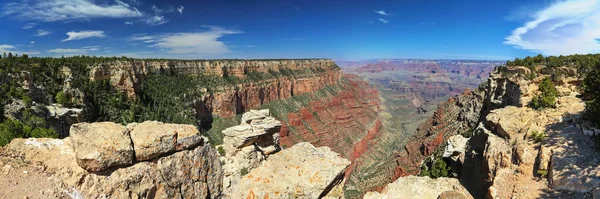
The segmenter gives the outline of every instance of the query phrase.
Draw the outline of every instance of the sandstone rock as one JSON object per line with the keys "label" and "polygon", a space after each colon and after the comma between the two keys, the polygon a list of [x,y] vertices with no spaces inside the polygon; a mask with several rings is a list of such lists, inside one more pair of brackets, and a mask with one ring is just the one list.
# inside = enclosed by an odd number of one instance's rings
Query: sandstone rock
{"label": "sandstone rock", "polygon": [[468,139],[469,138],[465,138],[461,135],[453,135],[455,136],[451,136],[447,141],[447,144],[444,152],[442,156],[443,157],[455,157],[459,155],[460,154],[464,153]]}
{"label": "sandstone rock", "polygon": [[100,123],[84,123],[74,124],[71,128],[71,140],[78,164],[83,168],[91,172],[97,172],[105,170],[111,167],[128,166],[133,163],[133,149],[129,133],[124,126],[118,124],[107,122]]}
{"label": "sandstone rock", "polygon": [[[380,193],[376,192],[370,192],[365,195],[363,199],[379,199],[383,198],[392,199],[419,198],[425,199],[450,198],[473,198],[465,188],[460,183],[456,178],[441,178],[433,179],[426,177],[407,176],[399,178],[394,182],[386,186]],[[462,197],[459,195],[462,194]]]}
{"label": "sandstone rock", "polygon": [[232,191],[225,195],[230,198],[319,198],[325,196],[341,182],[344,177],[345,170],[351,162],[342,158],[336,153],[331,151],[328,147],[322,147],[316,148],[309,143],[300,143],[271,156],[259,166],[251,171],[241,179],[237,186],[233,187]]}
{"label": "sandstone rock", "polygon": [[438,199],[468,199],[468,197],[464,195],[464,194],[460,192],[455,190],[450,190],[452,191],[446,191],[439,195]]}
{"label": "sandstone rock", "polygon": [[235,186],[243,175],[241,170],[250,171],[257,167],[270,155],[275,153],[281,149],[279,145],[279,131],[282,124],[274,118],[270,116],[268,108],[263,110],[252,110],[242,115],[242,120],[240,125],[235,126],[225,129],[222,133],[225,135],[222,146],[225,151],[225,157],[220,158],[224,163],[224,188],[231,188]]}
{"label": "sandstone rock", "polygon": [[250,111],[243,114],[241,120],[241,124],[251,124],[252,121],[258,121],[264,119],[269,116],[270,116],[269,110],[268,109],[265,109],[261,110],[250,110]]}
{"label": "sandstone rock", "polygon": [[487,182],[493,182],[496,172],[500,169],[505,168],[511,165],[512,155],[512,149],[505,140],[493,134],[489,134],[486,144],[486,147],[484,151],[484,161],[483,170],[487,175]]}
{"label": "sandstone rock", "polygon": [[203,140],[198,131],[193,125],[169,124],[165,124],[161,122],[151,121],[145,121],[147,122],[129,124],[128,127],[135,152],[136,160],[141,161],[149,160],[164,154],[177,150],[181,150],[189,148],[192,148],[201,144]]}
{"label": "sandstone rock", "polygon": [[538,152],[538,167],[537,165],[538,170],[544,170],[548,171],[549,169],[550,159],[552,155],[552,153],[548,148],[543,145],[541,147],[540,145],[540,150]]}
{"label": "sandstone rock", "polygon": [[492,131],[501,136],[507,138],[511,139],[515,138],[518,134],[522,134],[527,133],[531,125],[537,122],[546,122],[544,121],[537,121],[542,119],[532,109],[528,108],[520,108],[512,106],[509,106],[504,108],[493,110],[486,117],[487,123],[490,127]]}
{"label": "sandstone rock", "polygon": [[[199,146],[193,149],[175,152],[167,156],[158,158],[154,161],[138,162],[133,165],[116,168],[109,168],[100,174],[88,172],[80,167],[75,157],[76,153],[71,145],[70,137],[63,140],[57,139],[14,139],[6,148],[6,153],[16,158],[42,165],[45,169],[45,175],[49,175],[48,180],[55,181],[56,187],[51,187],[52,192],[59,193],[72,198],[220,198],[222,187],[222,168],[216,151],[209,146]],[[29,190],[33,192],[38,190]]]}

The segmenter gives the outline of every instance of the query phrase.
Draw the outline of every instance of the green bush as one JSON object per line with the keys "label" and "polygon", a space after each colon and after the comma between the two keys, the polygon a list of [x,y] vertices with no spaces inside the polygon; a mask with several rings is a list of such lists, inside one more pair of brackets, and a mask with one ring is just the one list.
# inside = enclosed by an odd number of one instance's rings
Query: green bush
{"label": "green bush", "polygon": [[217,149],[218,153],[222,156],[225,156],[225,151],[222,146],[219,146]]}
{"label": "green bush", "polygon": [[548,173],[548,171],[543,169],[540,169],[536,171],[537,175],[541,176],[542,177],[547,177]]}
{"label": "green bush", "polygon": [[441,158],[437,158],[433,161],[432,162],[430,158],[426,159],[424,163],[421,167],[421,172],[418,176],[428,176],[435,179],[441,177],[450,177],[451,175],[451,170],[443,159],[443,158],[439,157]]}
{"label": "green bush", "polygon": [[241,169],[240,172],[242,176],[247,175],[249,173],[248,168],[245,168],[245,167]]}
{"label": "green bush", "polygon": [[547,108],[555,108],[556,106],[556,99],[558,96],[558,92],[555,87],[550,78],[546,77],[548,78],[545,78],[540,82],[538,92],[539,90],[540,94],[536,95],[530,104],[530,107],[537,110]]}
{"label": "green bush", "polygon": [[533,140],[535,143],[539,143],[543,141],[547,136],[548,135],[544,132],[532,131],[530,135],[529,134],[529,138]]}

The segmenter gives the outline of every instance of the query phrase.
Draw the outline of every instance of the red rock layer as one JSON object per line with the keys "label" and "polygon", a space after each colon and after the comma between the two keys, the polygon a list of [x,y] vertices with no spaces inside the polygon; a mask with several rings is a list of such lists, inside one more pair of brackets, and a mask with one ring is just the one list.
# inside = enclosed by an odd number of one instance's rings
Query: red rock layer
{"label": "red rock layer", "polygon": [[329,85],[337,84],[340,80],[342,75],[339,69],[331,69],[318,74],[314,74],[301,78],[283,77],[276,79],[272,79],[256,82],[240,84],[235,87],[223,88],[223,90],[204,95],[201,100],[195,104],[199,119],[212,115],[215,115],[228,118],[247,111],[254,108],[260,108],[262,105],[275,100],[287,99],[295,95],[314,92],[324,88]]}
{"label": "red rock layer", "polygon": [[212,115],[229,118],[253,108],[258,108],[271,101],[285,99],[304,93],[313,92],[338,83],[342,77],[340,69],[332,60],[324,59],[307,59],[305,60],[212,60],[192,61],[170,60],[143,60],[119,61],[103,66],[92,66],[91,75],[91,80],[98,80],[109,79],[115,88],[125,93],[131,97],[135,96],[135,92],[139,85],[141,77],[153,71],[158,71],[164,73],[173,73],[184,75],[211,74],[219,77],[232,76],[243,78],[253,72],[269,73],[287,70],[297,71],[304,70],[301,76],[286,76],[278,78],[266,79],[258,82],[244,83],[235,86],[212,88],[215,92],[206,94],[194,104],[199,119],[206,118]]}
{"label": "red rock layer", "polygon": [[342,89],[336,95],[313,100],[309,102],[307,107],[301,107],[297,113],[289,113],[286,118],[287,122],[281,133],[281,144],[285,146],[291,146],[296,143],[306,141],[311,143],[316,146],[327,146],[336,152],[347,158],[354,160],[363,153],[368,145],[370,140],[374,138],[381,128],[381,122],[377,118],[377,113],[380,109],[379,93],[377,89],[372,87],[366,82],[356,75],[346,75],[347,82],[342,82]]}
{"label": "red rock layer", "polygon": [[[469,90],[465,90],[463,94],[449,99],[447,102],[441,104],[430,118],[419,126],[416,131],[409,140],[405,147],[395,154],[396,162],[393,175],[389,182],[392,182],[400,177],[418,174],[421,164],[424,159],[432,154],[438,149],[444,146],[444,142],[451,136],[464,132],[468,130],[475,125],[483,102],[483,97]],[[468,117],[473,119],[464,119]]]}

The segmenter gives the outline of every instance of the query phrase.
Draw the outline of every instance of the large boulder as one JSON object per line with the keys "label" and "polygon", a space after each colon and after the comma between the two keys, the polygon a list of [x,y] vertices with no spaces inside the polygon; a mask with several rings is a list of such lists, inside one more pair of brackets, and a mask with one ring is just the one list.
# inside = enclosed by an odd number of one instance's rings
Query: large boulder
{"label": "large boulder", "polygon": [[243,176],[239,183],[230,192],[226,193],[226,197],[235,198],[320,198],[328,195],[331,190],[338,188],[344,177],[345,170],[350,164],[349,160],[342,158],[328,147],[321,147],[317,148],[306,142],[297,144],[292,147],[270,156],[258,167],[249,172],[247,175]]}
{"label": "large boulder", "polygon": [[[167,154],[149,161],[137,162],[132,165],[106,168],[103,172],[89,172],[79,166],[74,149],[72,138],[58,139],[15,139],[8,145],[0,151],[0,165],[14,165],[13,161],[5,160],[22,160],[41,169],[29,172],[43,173],[43,180],[53,182],[51,187],[35,187],[27,186],[23,183],[13,186],[21,186],[20,190],[33,192],[53,190],[49,193],[58,193],[60,198],[220,198],[222,193],[222,179],[223,173],[217,152],[211,147],[202,142],[197,147]],[[11,172],[11,177],[21,178],[24,173]],[[115,146],[112,143],[107,143],[107,147]],[[113,128],[121,132],[122,128]],[[87,142],[96,142],[93,138]],[[107,127],[105,132],[110,132]]]}
{"label": "large boulder", "polygon": [[148,121],[141,123],[133,123],[128,125],[127,128],[129,129],[131,138],[135,151],[136,161],[143,161],[152,159],[164,154],[178,150],[181,150],[198,146],[203,140],[197,129],[193,125],[173,124],[165,124],[161,122],[153,121]]}
{"label": "large boulder", "polygon": [[519,134],[523,134],[527,133],[531,129],[538,129],[536,128],[531,128],[532,125],[541,124],[536,126],[541,126],[545,125],[545,120],[539,117],[540,115],[530,108],[509,106],[501,109],[492,110],[486,117],[487,123],[491,130],[500,136],[506,138],[510,139],[514,138]]}
{"label": "large boulder", "polygon": [[450,198],[473,198],[465,188],[460,183],[456,178],[440,178],[434,179],[427,177],[408,176],[399,178],[394,182],[388,185],[380,192],[368,192],[364,197],[364,199],[380,199],[384,198],[389,199],[401,199],[412,198],[427,199]]}
{"label": "large boulder", "polygon": [[71,132],[71,140],[77,162],[84,169],[91,172],[98,172],[113,167],[127,166],[133,163],[134,150],[127,129],[123,126],[118,124],[107,122],[103,122],[99,123],[81,123],[72,125],[70,132]]}

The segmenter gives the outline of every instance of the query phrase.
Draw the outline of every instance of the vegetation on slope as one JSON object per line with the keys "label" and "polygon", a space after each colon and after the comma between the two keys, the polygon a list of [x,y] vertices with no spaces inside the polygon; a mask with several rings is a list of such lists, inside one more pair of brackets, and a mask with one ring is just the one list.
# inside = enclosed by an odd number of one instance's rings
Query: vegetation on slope
{"label": "vegetation on slope", "polygon": [[[47,105],[57,103],[66,107],[83,108],[84,120],[89,122],[108,121],[123,123],[139,122],[151,120],[173,123],[200,125],[200,121],[196,118],[196,114],[191,107],[193,102],[199,99],[204,92],[218,92],[221,87],[236,87],[239,83],[258,82],[268,79],[284,77],[297,77],[324,72],[321,68],[306,68],[298,70],[284,69],[280,71],[269,71],[268,73],[248,72],[247,78],[240,78],[233,76],[227,76],[223,78],[211,75],[199,74],[193,76],[178,74],[171,71],[151,71],[149,75],[141,77],[141,85],[134,98],[130,98],[119,92],[110,84],[110,80],[90,81],[90,72],[92,67],[107,67],[118,61],[125,61],[134,62],[139,60],[129,58],[77,56],[66,58],[31,58],[26,55],[18,56],[11,53],[5,54],[0,58],[0,146],[4,145],[14,138],[43,137],[58,137],[56,130],[47,123],[44,115],[34,114],[29,108],[43,109]],[[4,106],[16,101],[23,101],[26,107],[19,118],[4,118]],[[212,125],[203,124],[216,132],[221,130],[235,119],[213,118]],[[35,93],[29,88],[24,88],[24,82],[28,78],[31,87],[37,88],[40,92]],[[149,59],[143,61],[175,61],[177,60]],[[221,133],[211,133],[216,136]],[[237,60],[222,60],[226,61],[239,61]],[[265,61],[278,61],[276,60],[261,60]]]}

